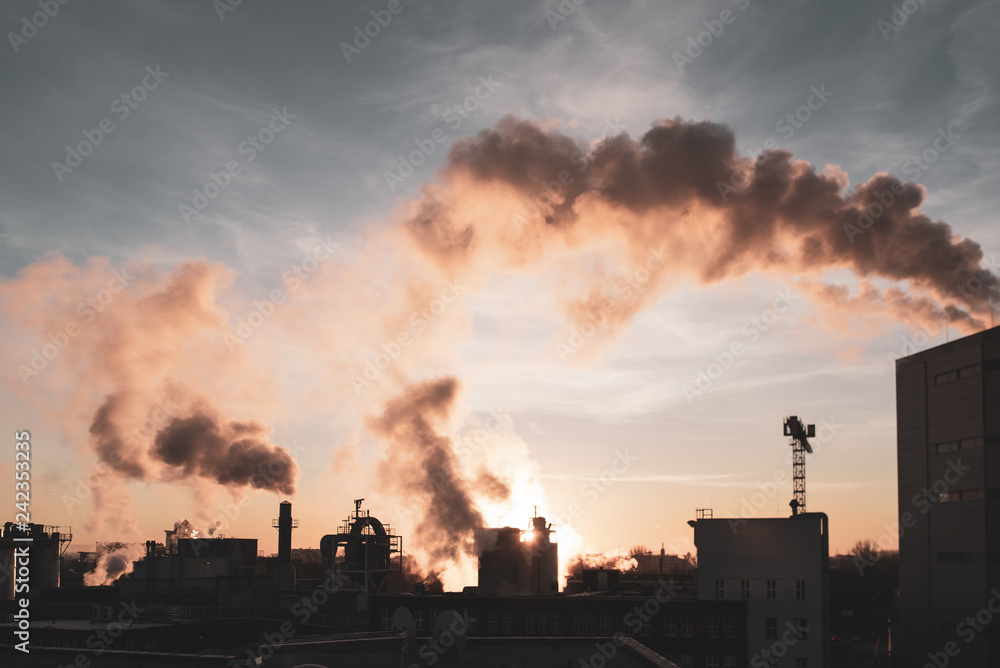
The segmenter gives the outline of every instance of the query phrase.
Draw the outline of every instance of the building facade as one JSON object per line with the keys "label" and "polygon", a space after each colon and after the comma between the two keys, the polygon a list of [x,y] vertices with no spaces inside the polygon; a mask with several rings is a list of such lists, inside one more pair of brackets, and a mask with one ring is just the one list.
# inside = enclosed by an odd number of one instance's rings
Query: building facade
{"label": "building facade", "polygon": [[785,518],[721,519],[703,518],[689,522],[695,529],[694,541],[698,552],[697,587],[700,600],[743,601],[747,602],[747,654],[751,668],[763,668],[774,666],[793,668],[820,668],[829,664],[828,520],[824,513],[807,513]]}
{"label": "building facade", "polygon": [[1000,326],[896,360],[897,446],[900,566],[900,616],[895,647],[906,665],[922,665],[935,657],[954,667],[1000,665],[1000,624],[988,622],[1000,611],[1000,449]]}

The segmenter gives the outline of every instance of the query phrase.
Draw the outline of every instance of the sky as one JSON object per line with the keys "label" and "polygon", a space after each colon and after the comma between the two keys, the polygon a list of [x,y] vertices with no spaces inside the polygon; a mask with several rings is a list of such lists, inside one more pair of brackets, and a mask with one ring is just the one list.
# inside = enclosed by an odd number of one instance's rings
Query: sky
{"label": "sky", "polygon": [[[1000,191],[990,187],[1000,153],[998,94],[1000,4],[988,2],[635,1],[274,3],[218,0],[212,3],[106,2],[96,5],[20,2],[4,4],[0,115],[0,325],[5,343],[0,414],[6,432],[31,432],[31,518],[38,523],[72,526],[77,550],[101,541],[158,538],[180,518],[276,550],[277,503],[288,498],[300,523],[293,547],[318,547],[363,496],[372,514],[394,526],[427,567],[451,568],[448,586],[470,584],[469,552],[444,550],[435,524],[527,525],[536,508],[558,527],[562,554],[627,552],[636,543],[681,554],[695,551],[688,521],[703,507],[720,517],[787,516],[792,464],[781,421],[791,414],[819,427],[816,452],[807,463],[808,510],[829,514],[832,551],[844,552],[862,538],[895,548],[896,500],[894,358],[989,326],[989,305],[940,328],[926,314],[949,304],[947,282],[920,272],[962,248],[948,279],[971,266],[998,273]],[[838,205],[880,192],[884,172],[904,183],[910,216],[923,215],[947,253],[909,228],[847,228],[813,252],[774,256],[801,237],[789,226],[766,240],[732,228],[733,264],[713,265],[731,209],[706,205],[707,194],[669,196],[712,172],[717,161],[762,176],[761,151],[779,151],[788,174],[828,184]],[[588,297],[622,282],[630,289],[609,321],[588,320]],[[620,171],[644,146],[670,163],[657,177]],[[653,244],[655,220],[691,220]],[[770,220],[766,193],[754,201],[755,220]],[[5,458],[0,473],[12,492],[14,460]],[[554,154],[572,172],[543,168]],[[718,178],[705,187],[727,201]],[[439,469],[449,483],[426,485]],[[803,227],[824,209],[799,215]]]}

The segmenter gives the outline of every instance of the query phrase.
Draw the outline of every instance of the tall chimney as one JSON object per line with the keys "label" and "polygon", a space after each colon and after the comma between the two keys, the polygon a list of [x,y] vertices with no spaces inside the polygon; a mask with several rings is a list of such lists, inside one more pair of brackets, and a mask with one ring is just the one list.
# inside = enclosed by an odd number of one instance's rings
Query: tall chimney
{"label": "tall chimney", "polygon": [[291,563],[291,538],[292,530],[298,526],[298,522],[292,518],[292,507],[290,502],[284,501],[279,504],[279,518],[272,521],[272,526],[278,529],[278,548],[277,561],[274,571],[274,586],[276,591],[294,591],[296,584],[296,575],[295,570]]}
{"label": "tall chimney", "polygon": [[292,518],[290,501],[283,501],[279,507],[278,530],[278,559],[279,563],[284,564],[290,563],[291,551]]}

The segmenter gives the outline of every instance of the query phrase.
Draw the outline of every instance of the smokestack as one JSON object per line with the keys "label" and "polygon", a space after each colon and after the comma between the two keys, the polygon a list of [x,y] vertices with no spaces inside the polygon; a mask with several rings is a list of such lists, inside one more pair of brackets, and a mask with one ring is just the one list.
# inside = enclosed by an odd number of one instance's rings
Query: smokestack
{"label": "smokestack", "polygon": [[291,537],[293,526],[290,502],[284,501],[279,506],[278,531],[278,561],[282,564],[289,564],[291,554]]}
{"label": "smokestack", "polygon": [[278,591],[293,591],[296,586],[296,573],[294,568],[291,564],[291,540],[292,530],[298,527],[298,522],[292,518],[292,506],[290,502],[284,501],[279,504],[279,518],[272,521],[272,526],[278,529],[278,546],[277,561],[274,572],[274,588]]}

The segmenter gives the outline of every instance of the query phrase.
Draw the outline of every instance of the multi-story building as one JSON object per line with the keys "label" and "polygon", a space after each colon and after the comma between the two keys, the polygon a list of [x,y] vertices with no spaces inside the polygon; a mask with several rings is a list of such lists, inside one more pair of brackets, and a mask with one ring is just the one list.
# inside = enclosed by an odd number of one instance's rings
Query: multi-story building
{"label": "multi-story building", "polygon": [[820,668],[828,664],[829,646],[828,538],[829,532],[827,515],[821,513],[803,513],[786,518],[718,519],[703,516],[688,523],[693,526],[698,559],[697,578],[698,598],[704,600],[743,601],[747,602],[747,654],[751,668],[776,666],[794,668]]}
{"label": "multi-story building", "polygon": [[992,620],[1000,610],[1000,385],[1000,326],[896,360],[897,446],[900,566],[900,615],[894,646],[904,665],[922,665],[936,657],[936,665],[961,666],[1000,665],[1000,622]]}

